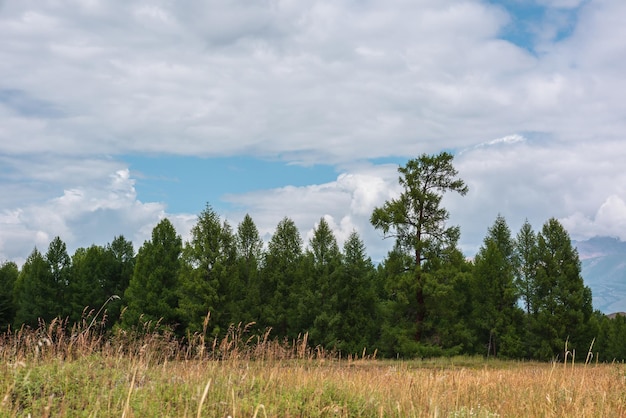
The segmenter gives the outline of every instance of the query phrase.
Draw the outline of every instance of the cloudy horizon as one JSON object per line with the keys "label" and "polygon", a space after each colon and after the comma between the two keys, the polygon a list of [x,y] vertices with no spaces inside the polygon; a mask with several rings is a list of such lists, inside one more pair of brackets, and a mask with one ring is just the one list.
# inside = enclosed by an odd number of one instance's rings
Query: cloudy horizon
{"label": "cloudy horizon", "polygon": [[626,2],[619,0],[393,0],[295,2],[287,0],[217,2],[198,1],[0,0],[0,195],[0,259],[22,263],[36,245],[41,251],[57,235],[73,249],[94,244],[104,245],[121,233],[138,248],[161,218],[168,216],[184,239],[207,202],[234,226],[249,212],[266,240],[285,215],[295,220],[306,243],[320,217],[327,218],[341,244],[352,230],[358,230],[372,259],[381,260],[390,246],[368,222],[372,209],[398,193],[396,168],[411,158],[444,150],[455,153],[454,165],[470,188],[466,197],[446,196],[444,202],[451,215],[450,224],[461,225],[461,249],[471,257],[499,213],[505,217],[514,235],[527,218],[537,231],[551,216],[559,219],[575,240],[608,235],[626,240],[626,175],[622,167],[626,157],[626,104],[624,100],[626,64]]}

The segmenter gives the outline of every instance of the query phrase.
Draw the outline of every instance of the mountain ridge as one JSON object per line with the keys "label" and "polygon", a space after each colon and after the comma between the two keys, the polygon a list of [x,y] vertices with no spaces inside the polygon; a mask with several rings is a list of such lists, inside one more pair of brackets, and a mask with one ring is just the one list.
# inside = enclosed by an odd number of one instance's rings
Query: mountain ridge
{"label": "mountain ridge", "polygon": [[582,268],[581,273],[585,283],[592,291],[594,309],[599,310],[605,314],[609,314],[626,311],[626,243],[615,237],[598,236],[582,241],[573,241],[572,244],[577,248]]}

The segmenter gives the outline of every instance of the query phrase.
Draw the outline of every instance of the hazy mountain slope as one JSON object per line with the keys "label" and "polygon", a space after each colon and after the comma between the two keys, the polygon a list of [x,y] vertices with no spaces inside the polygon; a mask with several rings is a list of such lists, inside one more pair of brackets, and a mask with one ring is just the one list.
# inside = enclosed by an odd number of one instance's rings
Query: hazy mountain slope
{"label": "hazy mountain slope", "polygon": [[613,312],[626,311],[626,243],[615,238],[605,237],[596,237],[586,241],[572,242],[578,249],[582,265],[582,274],[585,282],[592,290],[594,308],[608,314]]}

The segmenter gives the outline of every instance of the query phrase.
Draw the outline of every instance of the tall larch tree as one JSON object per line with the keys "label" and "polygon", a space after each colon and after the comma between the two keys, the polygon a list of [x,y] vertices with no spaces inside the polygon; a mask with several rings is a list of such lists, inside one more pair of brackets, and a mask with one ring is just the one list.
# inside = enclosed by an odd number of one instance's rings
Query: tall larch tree
{"label": "tall larch tree", "polygon": [[178,332],[181,322],[178,311],[178,279],[181,263],[182,241],[171,222],[166,218],[161,221],[153,228],[151,241],[146,241],[138,251],[134,271],[125,295],[127,306],[122,316],[122,325],[127,328],[138,327],[143,330],[147,325],[151,328],[175,328]]}
{"label": "tall larch tree", "polygon": [[444,152],[433,156],[424,154],[415,159],[409,160],[405,167],[399,167],[399,183],[404,189],[398,198],[389,200],[382,206],[374,209],[370,221],[375,228],[381,230],[385,237],[393,237],[396,241],[395,250],[411,255],[412,261],[410,267],[413,283],[413,295],[409,296],[415,300],[415,310],[413,320],[415,324],[415,340],[420,341],[422,337],[423,324],[427,316],[424,288],[425,283],[422,268],[422,263],[436,257],[443,247],[454,246],[458,240],[460,232],[458,227],[448,227],[446,223],[450,213],[440,205],[445,192],[455,192],[465,196],[468,190],[463,180],[457,177],[458,173],[452,164],[453,156],[449,153]]}

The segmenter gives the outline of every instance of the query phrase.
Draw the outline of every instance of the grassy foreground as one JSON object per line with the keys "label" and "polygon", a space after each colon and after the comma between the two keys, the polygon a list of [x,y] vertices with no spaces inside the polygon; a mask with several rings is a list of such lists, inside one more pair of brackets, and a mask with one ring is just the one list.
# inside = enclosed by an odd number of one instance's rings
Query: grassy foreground
{"label": "grassy foreground", "polygon": [[184,348],[168,336],[153,334],[139,338],[121,333],[106,340],[89,330],[66,332],[60,322],[35,331],[23,331],[0,338],[0,417],[41,417],[72,416],[99,417],[228,417],[519,417],[626,417],[626,366],[618,364],[555,363],[551,364],[493,361],[468,357],[422,361],[384,361],[371,358],[341,359],[331,354],[307,348],[306,338],[288,343],[271,342],[264,335],[243,340],[241,329],[232,330],[225,339],[206,346],[201,336]]}

